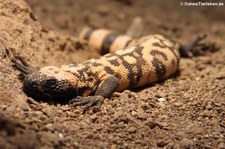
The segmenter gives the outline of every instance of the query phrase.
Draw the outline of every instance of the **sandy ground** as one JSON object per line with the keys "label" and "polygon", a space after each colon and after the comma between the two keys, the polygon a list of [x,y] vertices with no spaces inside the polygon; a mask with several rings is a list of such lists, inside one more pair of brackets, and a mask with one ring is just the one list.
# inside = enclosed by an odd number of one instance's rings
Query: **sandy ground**
{"label": "sandy ground", "polygon": [[[150,0],[135,1],[129,0],[94,0],[90,1],[76,0],[25,0],[0,0],[0,129],[0,148],[114,148],[221,148],[225,148],[225,45],[225,30],[224,26],[225,20],[225,6],[217,7],[188,7],[180,6],[180,0],[174,0],[169,2]],[[62,64],[77,63],[98,56],[95,51],[89,48],[86,42],[77,39],[77,32],[84,26],[109,28],[121,33],[127,33],[138,37],[149,34],[158,33],[163,34],[182,43],[187,43],[200,34],[207,33],[209,37],[203,42],[208,43],[215,43],[220,50],[190,59],[181,59],[179,73],[167,80],[139,89],[131,91],[127,90],[121,93],[115,93],[111,99],[106,101],[99,112],[82,114],[82,107],[73,107],[66,104],[38,102],[26,96],[21,89],[22,83],[17,79],[18,72],[12,68],[7,49],[13,48],[22,55],[35,67],[42,67],[48,65],[54,65],[58,66]],[[161,102],[160,98],[165,100]]]}

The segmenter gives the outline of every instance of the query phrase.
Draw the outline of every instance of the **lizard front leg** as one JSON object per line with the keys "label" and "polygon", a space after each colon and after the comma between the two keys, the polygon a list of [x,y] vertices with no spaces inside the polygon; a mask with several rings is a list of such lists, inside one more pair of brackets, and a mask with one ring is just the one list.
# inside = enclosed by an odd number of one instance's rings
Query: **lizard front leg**
{"label": "lizard front leg", "polygon": [[119,85],[119,79],[117,77],[111,76],[109,77],[108,77],[100,83],[98,89],[96,91],[94,96],[90,96],[84,97],[79,96],[71,100],[70,101],[69,103],[75,106],[86,105],[84,108],[83,113],[87,111],[89,108],[95,106],[93,107],[97,110],[99,110],[105,99],[106,98],[110,98],[114,92],[115,92]]}

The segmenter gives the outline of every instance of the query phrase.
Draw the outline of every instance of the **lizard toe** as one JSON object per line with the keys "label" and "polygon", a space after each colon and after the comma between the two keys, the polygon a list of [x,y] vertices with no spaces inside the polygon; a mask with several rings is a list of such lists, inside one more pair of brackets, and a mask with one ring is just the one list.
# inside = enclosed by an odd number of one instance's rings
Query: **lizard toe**
{"label": "lizard toe", "polygon": [[90,109],[92,106],[93,108],[93,112],[100,111],[98,110],[102,107],[101,106],[104,102],[104,97],[100,96],[94,96],[82,97],[78,96],[78,97],[71,100],[70,100],[69,104],[70,104],[74,106],[80,106],[85,105],[83,109],[83,113],[84,113]]}
{"label": "lizard toe", "polygon": [[100,96],[92,96],[90,102],[84,107],[83,112],[84,113],[87,111],[92,107],[93,107],[93,110],[91,111],[95,112],[99,111],[101,107],[101,106],[104,102],[104,97]]}

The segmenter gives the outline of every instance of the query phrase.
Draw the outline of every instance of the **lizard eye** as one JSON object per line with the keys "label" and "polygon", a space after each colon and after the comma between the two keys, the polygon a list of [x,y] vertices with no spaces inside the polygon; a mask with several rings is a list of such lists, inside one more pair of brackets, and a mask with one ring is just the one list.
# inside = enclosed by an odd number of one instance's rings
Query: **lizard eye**
{"label": "lizard eye", "polygon": [[54,78],[49,78],[46,80],[46,84],[50,86],[55,85],[57,82],[58,81]]}

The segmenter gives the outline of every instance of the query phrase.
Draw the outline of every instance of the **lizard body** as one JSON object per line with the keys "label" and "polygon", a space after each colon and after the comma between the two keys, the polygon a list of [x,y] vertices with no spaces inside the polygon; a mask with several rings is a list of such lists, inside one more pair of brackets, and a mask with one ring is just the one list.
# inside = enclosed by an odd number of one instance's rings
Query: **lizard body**
{"label": "lizard body", "polygon": [[[16,68],[20,70],[23,75],[23,89],[29,96],[40,99],[49,100],[62,100],[69,99],[71,104],[78,105],[87,104],[86,109],[94,105],[100,106],[103,102],[105,98],[110,98],[115,91],[121,91],[132,88],[140,87],[167,78],[176,72],[179,65],[180,55],[179,50],[181,49],[181,45],[158,34],[146,36],[136,40],[132,40],[132,37],[116,35],[108,30],[101,29],[92,31],[88,30],[81,32],[80,38],[87,40],[90,44],[96,48],[98,52],[105,55],[97,59],[91,59],[82,63],[78,64],[62,65],[60,68],[52,66],[48,66],[38,70],[31,70],[29,65],[21,58],[19,57],[20,63],[13,61]],[[115,51],[119,46],[119,50]],[[111,53],[105,54],[108,52],[113,52]],[[95,38],[99,39],[98,42]]]}

